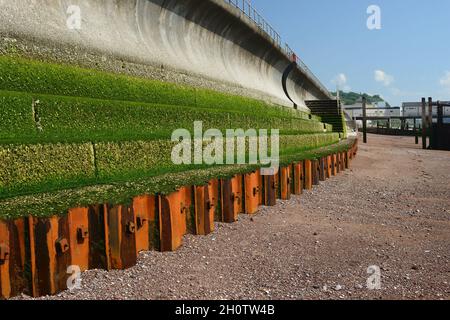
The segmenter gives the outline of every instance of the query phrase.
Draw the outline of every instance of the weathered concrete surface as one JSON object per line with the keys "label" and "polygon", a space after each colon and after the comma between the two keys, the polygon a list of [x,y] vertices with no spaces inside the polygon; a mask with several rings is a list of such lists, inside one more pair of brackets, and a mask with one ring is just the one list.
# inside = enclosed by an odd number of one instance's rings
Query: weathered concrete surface
{"label": "weathered concrete surface", "polygon": [[[369,145],[360,144],[358,155],[351,164],[351,168],[300,196],[293,196],[290,201],[280,201],[275,207],[263,208],[255,217],[241,215],[235,224],[219,224],[217,232],[205,237],[188,236],[180,251],[170,253],[145,252],[141,255],[137,266],[125,271],[91,271],[84,273],[82,289],[71,292],[67,291],[55,297],[41,299],[362,299],[450,299],[450,156],[449,152],[421,150],[410,137],[388,137],[369,135]],[[381,268],[381,290],[367,290],[368,266],[376,265]]]}
{"label": "weathered concrete surface", "polygon": [[[221,0],[44,0],[0,0],[0,34],[2,38],[9,37],[28,42],[31,52],[36,45],[50,50],[49,55],[57,48],[64,48],[59,52],[68,56],[60,59],[70,61],[72,54],[79,54],[81,60],[93,52],[127,62],[145,66],[149,65],[175,70],[188,75],[212,80],[223,85],[233,85],[244,89],[241,94],[248,92],[253,97],[257,91],[264,98],[272,102],[289,106],[293,105],[283,90],[282,81],[283,73],[290,63],[289,58],[263,33],[247,18],[236,9],[229,6]],[[307,109],[303,101],[328,98],[328,93],[323,92],[297,67],[288,77],[287,86],[290,98],[301,108]],[[68,8],[72,5],[80,6],[82,22],[80,31],[67,28]]]}

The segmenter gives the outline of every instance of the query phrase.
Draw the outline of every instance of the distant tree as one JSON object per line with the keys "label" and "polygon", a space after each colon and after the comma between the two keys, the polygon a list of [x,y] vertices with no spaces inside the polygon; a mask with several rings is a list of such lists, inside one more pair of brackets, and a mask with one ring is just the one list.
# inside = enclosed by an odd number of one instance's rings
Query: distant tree
{"label": "distant tree", "polygon": [[[390,107],[390,104],[383,99],[382,99],[380,95],[377,94],[372,96],[366,93],[360,94],[361,93],[352,92],[348,92],[340,91],[340,98],[344,105],[351,105],[355,104],[358,100],[364,97],[366,98],[367,102],[372,104],[380,102],[385,102],[387,107]],[[337,93],[332,91],[332,95],[336,97]]]}

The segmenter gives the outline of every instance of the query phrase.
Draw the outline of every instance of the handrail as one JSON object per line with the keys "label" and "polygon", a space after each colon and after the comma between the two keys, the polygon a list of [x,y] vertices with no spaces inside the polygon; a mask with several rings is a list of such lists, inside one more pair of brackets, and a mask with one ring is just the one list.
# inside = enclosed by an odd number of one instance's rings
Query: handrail
{"label": "handrail", "polygon": [[238,9],[246,16],[255,23],[258,28],[269,36],[277,47],[280,48],[283,53],[285,53],[290,60],[297,63],[298,67],[325,93],[330,94],[328,90],[307,66],[289,46],[287,43],[282,44],[282,39],[280,35],[262,16],[250,3],[248,0],[223,0],[227,3]]}

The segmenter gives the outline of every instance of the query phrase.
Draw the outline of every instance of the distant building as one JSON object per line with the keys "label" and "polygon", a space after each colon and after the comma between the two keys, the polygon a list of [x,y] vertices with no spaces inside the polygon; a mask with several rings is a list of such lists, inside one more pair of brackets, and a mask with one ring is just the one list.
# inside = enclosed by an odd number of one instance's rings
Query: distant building
{"label": "distant building", "polygon": [[[404,102],[402,105],[402,115],[408,117],[419,117],[419,119],[422,115],[422,103],[420,102]],[[450,107],[444,107],[444,116],[450,116]],[[433,116],[437,116],[437,106],[433,106]],[[426,114],[429,115],[428,109],[428,105],[427,103],[426,110]],[[450,102],[441,102],[445,104],[450,104]]]}
{"label": "distant building", "polygon": [[[395,117],[401,116],[401,111],[400,107],[387,107],[385,102],[373,104],[369,103],[366,103],[366,113],[367,117]],[[355,118],[363,116],[362,107],[362,99],[359,99],[355,104],[351,105],[347,105],[343,107],[345,114],[350,118]],[[358,127],[362,127],[362,121],[358,119],[357,123]],[[368,121],[369,126],[371,123],[371,121]]]}
{"label": "distant building", "polygon": [[[382,117],[401,116],[401,111],[400,107],[387,107],[385,102],[373,104],[367,103],[366,108],[367,117]],[[359,99],[355,104],[351,105],[344,106],[344,110],[350,118],[363,117],[362,110],[362,99]]]}

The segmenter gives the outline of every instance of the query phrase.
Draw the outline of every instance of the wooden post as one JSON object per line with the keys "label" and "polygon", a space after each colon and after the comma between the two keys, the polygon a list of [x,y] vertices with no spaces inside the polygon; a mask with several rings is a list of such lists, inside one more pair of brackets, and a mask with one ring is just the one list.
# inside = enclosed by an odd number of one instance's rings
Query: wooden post
{"label": "wooden post", "polygon": [[[440,148],[440,146],[443,142],[444,144],[445,139],[446,138],[442,137],[443,131],[443,107],[439,101],[437,103],[437,118],[436,133],[435,135],[436,141],[434,141],[434,148]],[[441,144],[441,140],[443,140],[442,142]]]}
{"label": "wooden post", "polygon": [[426,136],[426,128],[427,124],[426,115],[426,99],[424,98],[422,98],[422,148],[425,149],[427,148],[426,143],[427,145]]}
{"label": "wooden post", "polygon": [[438,122],[438,127],[441,127],[443,124],[443,107],[439,101],[437,103],[437,118],[438,116],[437,124]]}
{"label": "wooden post", "polygon": [[366,143],[367,143],[367,117],[366,102],[366,98],[364,97],[362,98],[362,102],[363,120],[363,142]]}
{"label": "wooden post", "polygon": [[429,97],[428,100],[428,111],[429,115],[428,122],[428,129],[429,143],[429,147],[431,147],[433,143],[432,144],[433,128],[433,101],[431,97]]}
{"label": "wooden post", "polygon": [[414,118],[414,127],[413,127],[415,139],[415,144],[419,144],[419,139],[418,135],[417,128],[416,118]]}

